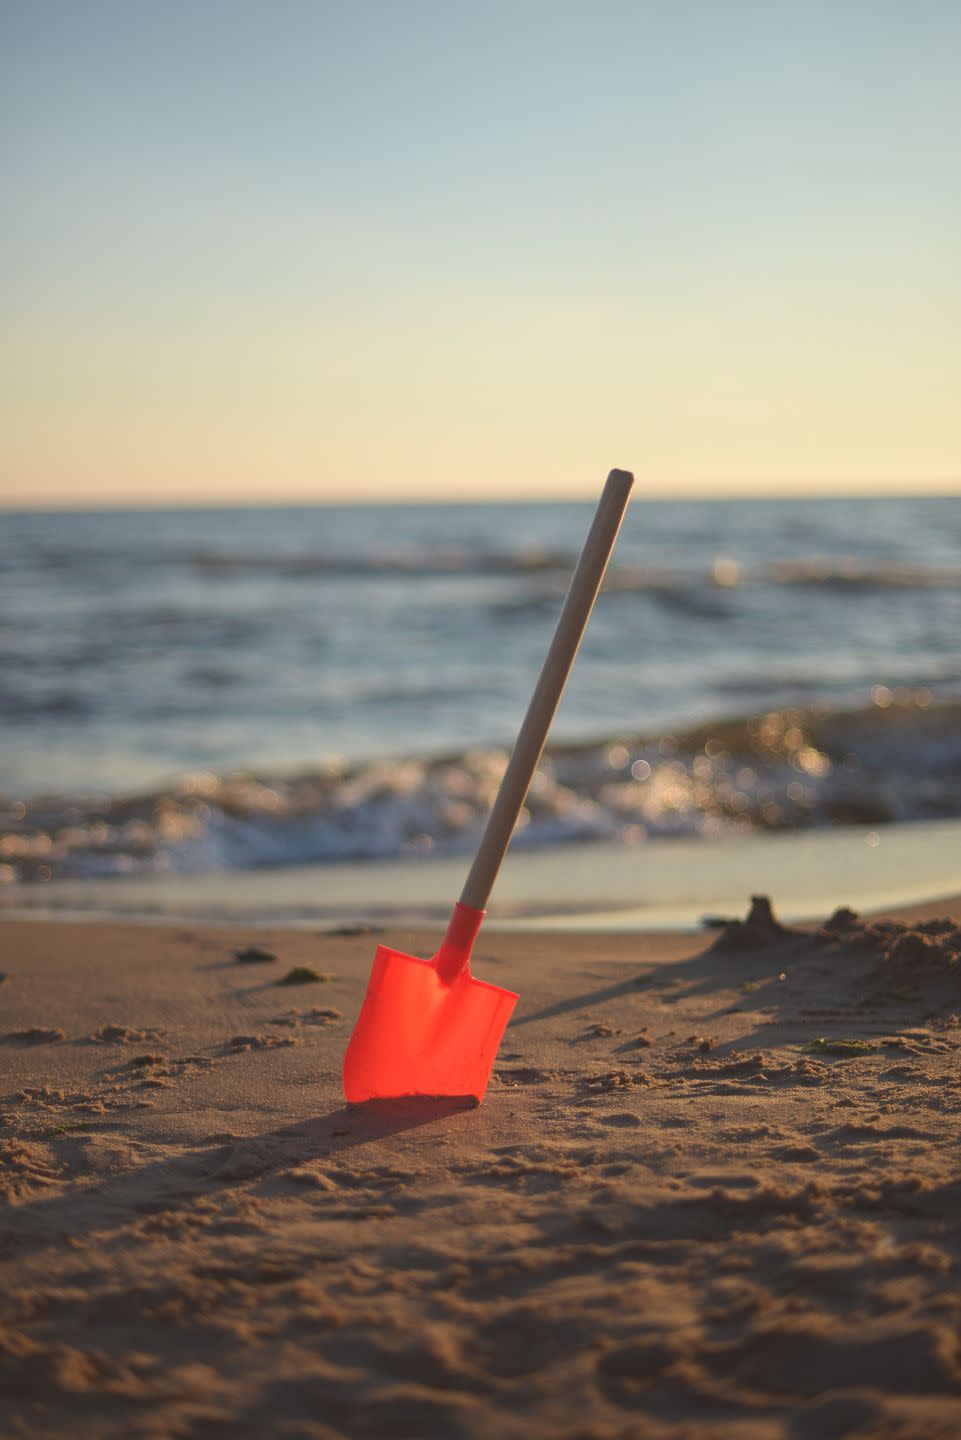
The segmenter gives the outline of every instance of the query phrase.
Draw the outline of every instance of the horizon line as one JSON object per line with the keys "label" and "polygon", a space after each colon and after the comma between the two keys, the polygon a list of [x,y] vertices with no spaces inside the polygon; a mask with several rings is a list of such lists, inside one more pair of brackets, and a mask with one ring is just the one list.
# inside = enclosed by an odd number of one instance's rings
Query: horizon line
{"label": "horizon line", "polygon": [[[184,496],[168,499],[152,496],[141,499],[114,497],[83,499],[56,497],[49,500],[17,499],[8,502],[0,497],[0,514],[72,514],[118,511],[149,512],[172,510],[300,509],[357,507],[366,508],[464,507],[481,504],[517,505],[583,503],[595,500],[598,492],[592,489],[542,494],[519,493],[510,495],[481,493],[441,497],[415,494],[398,498],[376,495],[309,497],[302,496],[233,498]],[[798,484],[779,491],[734,487],[721,493],[705,488],[684,489],[681,493],[667,488],[636,489],[631,502],[725,502],[802,500],[910,499],[961,498],[961,477],[949,482],[951,488],[943,488],[939,482],[904,482],[904,488],[854,489],[846,487],[830,490]]]}

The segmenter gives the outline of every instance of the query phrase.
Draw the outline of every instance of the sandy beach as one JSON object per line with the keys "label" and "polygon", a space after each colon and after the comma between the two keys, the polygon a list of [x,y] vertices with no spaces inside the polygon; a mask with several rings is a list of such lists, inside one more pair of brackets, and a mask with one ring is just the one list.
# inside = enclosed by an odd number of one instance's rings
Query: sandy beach
{"label": "sandy beach", "polygon": [[[340,1099],[339,1066],[379,935],[361,928],[336,933],[9,921],[0,927],[0,1185],[2,1433],[13,1436],[448,1437],[688,1437],[709,1440],[828,1440],[832,1437],[954,1437],[961,1433],[961,1028],[961,900],[917,907],[886,923],[838,914],[826,928],[782,929],[757,909],[752,923],[699,934],[481,934],[473,970],[522,993],[484,1104],[478,1110],[422,1101],[348,1111]],[[390,944],[427,955],[434,935],[390,930]]]}
{"label": "sandy beach", "polygon": [[960,3],[382,4],[1,2],[6,224],[0,252],[0,736],[0,1440],[961,1440],[961,294]]}

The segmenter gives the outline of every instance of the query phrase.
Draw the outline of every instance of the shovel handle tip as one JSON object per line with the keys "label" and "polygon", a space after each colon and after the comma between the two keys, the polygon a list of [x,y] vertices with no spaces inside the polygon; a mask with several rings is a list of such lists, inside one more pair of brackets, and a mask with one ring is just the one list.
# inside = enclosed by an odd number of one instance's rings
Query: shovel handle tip
{"label": "shovel handle tip", "polygon": [[611,469],[569,588],[557,626],[475,858],[461,895],[462,904],[483,911],[511,838],[604,575],[626,509],[634,479],[630,471]]}

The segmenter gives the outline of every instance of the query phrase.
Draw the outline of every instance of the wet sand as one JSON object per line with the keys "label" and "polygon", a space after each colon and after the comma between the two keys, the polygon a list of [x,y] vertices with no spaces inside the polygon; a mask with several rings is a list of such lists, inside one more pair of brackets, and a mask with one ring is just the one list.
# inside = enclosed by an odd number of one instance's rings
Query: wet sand
{"label": "wet sand", "polygon": [[[482,933],[474,973],[522,992],[484,1106],[472,1110],[423,1102],[347,1111],[339,1094],[339,1061],[363,993],[378,934],[5,922],[0,932],[0,1428],[9,1436],[470,1437],[829,1440],[833,1437],[957,1437],[961,1427],[961,900],[903,911],[899,927],[837,916],[828,929],[782,930],[757,907],[754,923],[704,935]],[[428,954],[433,935],[391,929],[390,944]],[[280,984],[298,966],[320,978]]]}
{"label": "wet sand", "polygon": [[[961,890],[961,819],[767,833],[740,833],[711,839],[675,837],[631,845],[582,841],[513,851],[499,878],[487,926],[592,930],[696,930],[705,914],[737,914],[748,887],[777,892],[780,912],[797,920],[820,919],[842,902],[867,911],[911,905]],[[330,865],[267,866],[253,870],[80,879],[0,885],[0,919],[124,919],[200,925],[281,925],[316,929],[359,920],[397,928],[444,926],[467,869],[463,855],[421,857]]]}

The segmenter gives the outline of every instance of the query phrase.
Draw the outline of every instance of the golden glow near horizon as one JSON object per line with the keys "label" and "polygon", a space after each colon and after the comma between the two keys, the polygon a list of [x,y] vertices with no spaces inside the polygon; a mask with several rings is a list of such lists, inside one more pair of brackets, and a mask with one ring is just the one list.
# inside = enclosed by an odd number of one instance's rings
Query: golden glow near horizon
{"label": "golden glow near horizon", "polygon": [[[0,503],[15,506],[539,497],[589,495],[610,466],[632,467],[647,494],[961,493],[961,192],[951,151],[960,106],[947,59],[961,12],[927,7],[916,16],[859,2],[778,7],[780,20],[749,4],[692,7],[712,43],[691,51],[691,29],[654,6],[547,7],[518,18],[493,2],[486,27],[427,3],[404,16],[376,4],[366,24],[325,5],[281,4],[279,24],[241,4],[227,63],[218,64],[217,3],[205,8],[190,47],[146,10],[117,29],[118,6],[98,0],[87,10],[54,3],[14,22],[12,227],[0,257],[7,318],[0,343]],[[256,73],[260,107],[243,100]]]}

